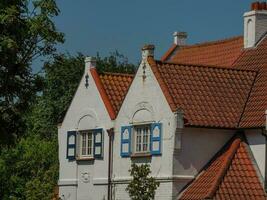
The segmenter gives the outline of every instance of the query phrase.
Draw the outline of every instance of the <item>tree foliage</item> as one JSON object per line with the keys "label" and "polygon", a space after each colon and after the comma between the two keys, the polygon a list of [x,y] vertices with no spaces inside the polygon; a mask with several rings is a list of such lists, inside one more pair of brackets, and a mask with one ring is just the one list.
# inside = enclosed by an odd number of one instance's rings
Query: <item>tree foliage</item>
{"label": "tree foliage", "polygon": [[[52,192],[57,183],[58,169],[57,127],[57,124],[62,121],[65,114],[70,104],[84,71],[84,57],[81,53],[75,56],[62,54],[54,56],[50,62],[45,63],[43,70],[43,88],[41,93],[37,96],[24,117],[25,127],[26,127],[24,136],[19,139],[13,146],[2,148],[0,155],[0,199],[6,200],[9,199],[28,199],[32,200],[43,199],[51,199]],[[118,63],[113,61],[116,71],[110,67],[110,62],[108,57],[104,58],[98,57],[98,66],[104,71],[119,72],[116,67]]]}
{"label": "tree foliage", "polygon": [[106,72],[125,73],[132,74],[135,72],[136,68],[136,66],[135,65],[128,62],[128,58],[126,57],[122,54],[117,51],[113,51],[115,52],[111,52],[109,56],[103,58],[101,57],[100,56],[98,52],[96,57],[97,61],[97,69],[99,73]]}
{"label": "tree foliage", "polygon": [[149,165],[145,164],[143,164],[139,166],[137,164],[133,164],[132,163],[130,171],[129,169],[130,174],[133,178],[132,180],[127,187],[126,190],[129,194],[130,198],[133,200],[153,200],[155,196],[155,192],[158,186],[159,186],[159,182],[156,182],[155,178],[149,176],[151,172]]}
{"label": "tree foliage", "polygon": [[55,139],[51,141],[42,139],[37,136],[30,136],[23,138],[12,148],[4,148],[0,155],[0,199],[5,200],[15,200],[19,199],[36,200],[44,199],[50,200],[53,192],[53,189],[57,180],[58,174],[58,160],[56,152],[57,152],[57,143]]}
{"label": "tree foliage", "polygon": [[77,88],[82,75],[84,70],[84,57],[81,53],[75,56],[61,54],[56,56],[49,62],[45,63],[44,68],[44,86],[43,91],[41,96],[37,98],[36,104],[32,107],[32,111],[27,118],[27,125],[28,133],[37,133],[41,136],[45,138],[54,138],[57,134],[57,124],[62,121]]}
{"label": "tree foliage", "polygon": [[37,91],[41,90],[41,78],[38,76],[33,74],[30,66],[33,60],[40,56],[44,57],[52,54],[56,51],[55,46],[58,42],[63,42],[63,34],[57,31],[52,19],[55,16],[59,15],[59,10],[54,0],[10,0],[6,1],[0,1],[0,87],[0,142],[3,144],[9,144],[13,142],[16,137],[23,133],[25,127],[23,123],[21,115],[26,112],[28,107],[34,98]]}

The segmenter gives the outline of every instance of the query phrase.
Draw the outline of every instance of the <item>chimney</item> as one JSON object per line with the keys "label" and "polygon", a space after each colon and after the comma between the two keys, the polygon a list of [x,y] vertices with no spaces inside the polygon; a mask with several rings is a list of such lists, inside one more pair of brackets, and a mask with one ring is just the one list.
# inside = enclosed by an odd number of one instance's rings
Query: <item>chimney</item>
{"label": "chimney", "polygon": [[149,56],[154,57],[154,52],[155,46],[151,44],[147,44],[149,45],[144,45],[144,47],[142,49],[142,59],[145,59]]}
{"label": "chimney", "polygon": [[91,68],[95,68],[96,66],[96,61],[95,57],[85,57],[85,61],[84,59],[85,63],[85,72],[89,72],[87,71],[91,69]]}
{"label": "chimney", "polygon": [[177,46],[182,46],[186,44],[187,34],[186,32],[174,32],[173,37],[174,35],[174,44],[179,45]]}
{"label": "chimney", "polygon": [[246,48],[255,47],[257,43],[267,31],[267,6],[266,2],[255,2],[251,4],[251,10],[245,13],[244,14],[244,48]]}

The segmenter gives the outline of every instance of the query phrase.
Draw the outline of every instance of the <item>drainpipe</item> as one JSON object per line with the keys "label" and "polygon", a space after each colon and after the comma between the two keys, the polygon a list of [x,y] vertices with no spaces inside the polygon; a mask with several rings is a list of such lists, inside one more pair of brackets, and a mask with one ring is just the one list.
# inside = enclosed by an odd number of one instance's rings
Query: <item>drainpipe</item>
{"label": "drainpipe", "polygon": [[262,129],[262,135],[265,136],[265,171],[264,184],[264,188],[266,192],[267,190],[267,133],[266,135],[267,131],[267,109],[265,112],[265,120],[266,120],[265,124],[265,128]]}
{"label": "drainpipe", "polygon": [[108,200],[112,200],[112,183],[111,179],[112,173],[112,162],[113,148],[111,147],[113,147],[112,143],[113,145],[114,135],[114,128],[112,128],[107,130],[109,138],[109,149],[108,166]]}

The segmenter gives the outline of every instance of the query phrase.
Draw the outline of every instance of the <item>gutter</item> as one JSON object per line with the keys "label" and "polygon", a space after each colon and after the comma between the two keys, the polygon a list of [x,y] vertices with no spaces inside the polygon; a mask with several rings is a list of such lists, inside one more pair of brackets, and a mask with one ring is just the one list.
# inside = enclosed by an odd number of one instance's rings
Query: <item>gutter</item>
{"label": "gutter", "polygon": [[112,163],[113,159],[112,158],[113,152],[113,148],[114,132],[114,128],[111,128],[107,130],[109,138],[109,150],[108,154],[109,152],[108,163],[108,200],[112,200],[112,184],[111,180],[112,174]]}
{"label": "gutter", "polygon": [[266,192],[267,190],[267,109],[265,112],[265,117],[266,123],[265,121],[265,126],[266,127],[262,128],[262,134],[265,138],[265,172],[264,177],[265,175],[264,180],[264,188]]}
{"label": "gutter", "polygon": [[265,138],[265,167],[264,182],[264,188],[266,192],[267,190],[267,145],[266,147],[267,143],[267,139],[266,128],[262,128],[262,134]]}

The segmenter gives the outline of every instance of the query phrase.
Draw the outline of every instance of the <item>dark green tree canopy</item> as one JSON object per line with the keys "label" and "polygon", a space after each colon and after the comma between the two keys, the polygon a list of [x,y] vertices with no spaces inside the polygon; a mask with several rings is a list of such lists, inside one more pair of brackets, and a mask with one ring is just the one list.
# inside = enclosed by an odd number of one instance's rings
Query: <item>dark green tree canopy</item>
{"label": "dark green tree canopy", "polygon": [[63,34],[57,31],[52,19],[55,16],[59,15],[59,10],[56,5],[55,0],[4,0],[0,2],[0,88],[0,142],[7,144],[13,141],[15,136],[16,137],[21,134],[24,130],[21,118],[21,114],[25,112],[35,96],[36,92],[41,89],[41,78],[33,74],[30,67],[31,62],[40,56],[44,57],[51,55],[55,52],[55,44],[64,41]]}

